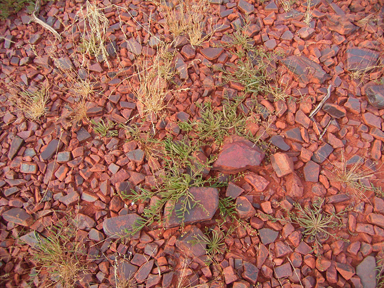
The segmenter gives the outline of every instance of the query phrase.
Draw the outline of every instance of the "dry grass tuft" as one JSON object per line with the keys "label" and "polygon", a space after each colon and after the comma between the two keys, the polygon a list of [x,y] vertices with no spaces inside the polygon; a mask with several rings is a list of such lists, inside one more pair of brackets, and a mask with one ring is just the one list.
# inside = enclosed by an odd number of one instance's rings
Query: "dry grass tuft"
{"label": "dry grass tuft", "polygon": [[76,225],[71,219],[66,219],[62,218],[58,224],[46,228],[47,232],[46,237],[35,234],[38,241],[33,250],[33,257],[32,261],[36,264],[37,273],[42,283],[41,287],[45,285],[49,286],[60,285],[60,287],[75,287],[75,283],[80,279],[81,273],[86,271],[83,255],[84,256],[83,250],[84,245],[81,239],[77,239],[76,234],[77,230]]}
{"label": "dry grass tuft", "polygon": [[[199,46],[205,41],[209,40],[215,32],[212,23],[212,18],[208,16],[210,5],[208,0],[181,0],[179,4],[175,7],[168,7],[164,4],[165,13],[164,15],[169,31],[176,37],[185,34],[189,39],[192,46]],[[204,31],[207,26],[209,31],[206,35]]]}
{"label": "dry grass tuft", "polygon": [[38,120],[46,114],[47,110],[46,105],[49,99],[49,95],[48,94],[49,90],[49,86],[45,83],[37,87],[29,87],[26,91],[19,85],[14,85],[13,87],[9,87],[9,91],[11,95],[10,100],[18,109],[24,113],[26,117],[34,121]]}
{"label": "dry grass tuft", "polygon": [[97,6],[87,1],[86,4],[85,9],[80,10],[77,15],[79,19],[78,27],[81,32],[81,38],[80,49],[82,53],[87,54],[91,56],[97,57],[101,57],[107,64],[109,68],[110,65],[108,59],[108,53],[105,45],[106,37],[107,30],[109,26],[109,21],[103,12],[101,8],[97,8]]}

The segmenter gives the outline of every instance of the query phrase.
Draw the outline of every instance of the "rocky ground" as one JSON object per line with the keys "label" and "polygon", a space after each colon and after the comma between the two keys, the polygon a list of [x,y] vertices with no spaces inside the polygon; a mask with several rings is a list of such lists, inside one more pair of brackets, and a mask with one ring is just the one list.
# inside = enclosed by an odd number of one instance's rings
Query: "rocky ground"
{"label": "rocky ground", "polygon": [[[181,7],[177,1],[104,0],[91,5],[81,0],[42,2],[34,14],[55,31],[50,31],[24,10],[1,21],[0,56],[1,60],[0,129],[0,282],[2,287],[338,287],[383,287],[384,231],[384,184],[382,167],[384,98],[384,2],[380,0],[324,0],[294,1],[222,0],[192,1]],[[189,26],[175,30],[184,12]],[[43,109],[36,107],[37,99],[42,99]]]}

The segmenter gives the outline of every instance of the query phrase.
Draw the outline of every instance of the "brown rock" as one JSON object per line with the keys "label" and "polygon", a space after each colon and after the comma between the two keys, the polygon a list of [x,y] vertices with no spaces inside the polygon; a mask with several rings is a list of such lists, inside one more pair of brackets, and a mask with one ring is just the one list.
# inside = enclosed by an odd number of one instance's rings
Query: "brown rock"
{"label": "brown rock", "polygon": [[[193,187],[188,190],[193,195],[196,206],[190,199],[192,207],[189,211],[184,214],[184,224],[188,224],[200,221],[211,220],[215,213],[218,208],[219,199],[218,201],[218,191],[216,188],[204,187]],[[181,197],[177,203],[168,202],[165,206],[164,211],[164,216],[166,220],[167,218],[166,225],[168,227],[174,227],[182,224],[182,220],[179,215],[177,215],[176,211],[180,211],[182,207],[182,202],[185,197]]]}
{"label": "brown rock", "polygon": [[254,173],[248,173],[244,178],[244,180],[248,182],[253,187],[256,192],[260,192],[264,191],[270,182],[263,177],[258,175]]}
{"label": "brown rock", "polygon": [[154,261],[156,260],[152,259],[142,265],[136,273],[135,276],[134,276],[137,282],[137,283],[141,283],[145,281],[150,273],[153,267],[154,263]]}
{"label": "brown rock", "polygon": [[225,282],[228,286],[231,283],[236,281],[237,279],[238,281],[238,277],[232,267],[233,266],[229,266],[225,268],[224,267],[223,272],[225,280]]}
{"label": "brown rock", "polygon": [[294,167],[292,159],[286,154],[282,153],[276,153],[270,156],[272,166],[278,177],[282,177],[291,173],[294,171]]}
{"label": "brown rock", "polygon": [[298,198],[302,197],[304,192],[304,188],[300,178],[298,177],[296,173],[292,173],[286,177],[286,181],[287,195],[291,197],[295,197]]}
{"label": "brown rock", "polygon": [[348,264],[340,263],[336,262],[336,269],[341,275],[344,279],[348,281],[349,280],[355,275],[355,270],[352,266]]}
{"label": "brown rock", "polygon": [[384,215],[379,214],[375,213],[371,213],[367,215],[367,221],[372,224],[375,225],[379,226],[383,228],[384,228]]}
{"label": "brown rock", "polygon": [[320,169],[320,165],[312,161],[308,161],[304,167],[304,173],[305,181],[317,183],[319,178]]}
{"label": "brown rock", "polygon": [[12,141],[11,146],[8,153],[8,157],[11,161],[14,158],[20,149],[24,142],[25,141],[21,138],[17,136],[16,135]]}
{"label": "brown rock", "polygon": [[382,121],[380,117],[376,116],[373,114],[369,112],[362,114],[362,118],[365,124],[370,127],[375,127],[379,129],[381,129],[381,127]]}
{"label": "brown rock", "polygon": [[228,186],[226,190],[226,197],[230,197],[234,199],[235,199],[242,194],[241,193],[245,190],[240,187],[236,185],[232,182],[229,182]]}
{"label": "brown rock", "polygon": [[378,109],[380,109],[384,108],[384,85],[370,85],[370,86],[366,88],[365,92],[369,102],[372,106]]}
{"label": "brown rock", "polygon": [[374,256],[367,256],[356,268],[356,273],[360,278],[364,288],[373,288],[377,287],[376,284],[376,260]]}
{"label": "brown rock", "polygon": [[244,279],[252,283],[252,284],[256,284],[258,276],[259,270],[256,266],[249,262],[246,262],[246,260],[243,264],[244,271],[242,275]]}
{"label": "brown rock", "polygon": [[375,66],[379,58],[379,53],[368,49],[358,48],[351,48],[346,50],[346,65],[345,69],[347,70],[354,71],[366,71],[366,69],[370,67]]}
{"label": "brown rock", "polygon": [[118,269],[118,273],[122,280],[128,280],[132,278],[138,269],[137,267],[131,264],[125,260],[119,260],[117,265]]}
{"label": "brown rock", "polygon": [[342,35],[347,35],[351,34],[356,31],[359,28],[348,21],[345,16],[341,16],[333,14],[331,15],[327,15],[328,17],[328,21],[326,21],[327,26],[330,31],[334,31]]}
{"label": "brown rock", "polygon": [[[333,151],[334,149],[329,144],[325,144],[317,149],[311,159],[313,161],[319,164],[323,163]],[[384,136],[384,133],[383,134]]]}
{"label": "brown rock", "polygon": [[346,112],[345,108],[342,107],[335,104],[329,103],[325,103],[322,109],[333,117],[339,119],[337,118],[342,118],[346,116]]}
{"label": "brown rock", "polygon": [[224,50],[223,48],[205,48],[200,51],[203,56],[207,59],[211,61],[216,60],[221,54]]}
{"label": "brown rock", "polygon": [[244,0],[240,0],[238,3],[238,9],[243,13],[247,15],[253,13],[255,8],[254,7],[253,5],[249,3]]}
{"label": "brown rock", "polygon": [[286,263],[282,265],[275,268],[274,273],[275,271],[275,277],[278,278],[290,277],[291,276],[293,271],[292,270],[290,263]]}
{"label": "brown rock", "polygon": [[255,208],[252,205],[248,200],[246,197],[241,196],[236,199],[236,209],[238,214],[240,218],[244,219],[245,218],[249,218],[254,216],[256,212]]}
{"label": "brown rock", "polygon": [[139,56],[140,55],[142,51],[142,47],[134,38],[130,38],[126,43],[126,44],[128,51],[129,51],[137,56]]}
{"label": "brown rock", "polygon": [[28,227],[29,226],[33,223],[33,219],[31,215],[27,213],[24,209],[20,208],[13,208],[9,210],[8,210],[3,213],[2,212],[2,216],[5,221],[13,223],[19,225]]}
{"label": "brown rock", "polygon": [[278,232],[268,228],[263,228],[259,230],[259,234],[261,242],[265,245],[267,245],[274,242],[276,240],[279,233]]}
{"label": "brown rock", "polygon": [[20,171],[21,173],[30,174],[36,174],[38,169],[37,164],[33,163],[22,163],[20,167]]}
{"label": "brown rock", "polygon": [[253,147],[254,145],[249,141],[240,141],[232,143],[225,144],[216,161],[213,165],[213,169],[218,170],[225,173],[236,173],[244,171],[250,169],[258,167],[261,163],[265,156],[263,152],[257,147]]}

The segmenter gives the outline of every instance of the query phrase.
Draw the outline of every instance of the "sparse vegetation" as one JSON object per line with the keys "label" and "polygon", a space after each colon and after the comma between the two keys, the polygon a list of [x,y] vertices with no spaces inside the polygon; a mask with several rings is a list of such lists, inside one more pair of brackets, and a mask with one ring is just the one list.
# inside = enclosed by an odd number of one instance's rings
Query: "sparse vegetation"
{"label": "sparse vegetation", "polygon": [[26,117],[34,121],[37,121],[47,113],[47,109],[46,105],[49,99],[49,87],[47,83],[39,86],[34,87],[30,87],[27,89],[22,88],[19,84],[8,88],[11,95],[10,100],[19,110],[23,112]]}
{"label": "sparse vegetation", "polygon": [[108,119],[105,123],[103,119],[102,120],[101,118],[99,122],[97,122],[93,119],[92,118],[91,122],[94,126],[93,128],[95,132],[99,134],[103,137],[114,137],[118,135],[118,134],[117,130],[111,130],[115,125],[116,124],[109,120]]}
{"label": "sparse vegetation", "polygon": [[62,287],[68,288],[73,287],[75,283],[79,280],[82,272],[86,271],[84,259],[84,244],[81,239],[76,239],[76,227],[73,219],[67,219],[63,218],[56,224],[47,228],[47,236],[40,235],[35,232],[38,242],[33,250],[33,258],[32,260],[35,264],[37,269],[37,273],[36,277],[40,277],[37,283],[41,283],[40,287],[50,286],[56,283]]}
{"label": "sparse vegetation", "polygon": [[384,286],[384,257],[383,253],[379,253],[376,258],[376,264],[377,262],[376,271],[376,278],[377,288],[383,288]]}
{"label": "sparse vegetation", "polygon": [[312,3],[311,0],[307,0],[307,8],[305,14],[305,16],[303,22],[309,26],[311,21],[312,21],[313,17],[311,11],[311,7]]}
{"label": "sparse vegetation", "polygon": [[35,2],[36,1],[30,0],[0,0],[0,20],[8,18],[11,14],[19,12],[23,8],[27,7],[27,11],[32,12],[34,8]]}
{"label": "sparse vegetation", "polygon": [[206,227],[205,231],[205,235],[201,236],[201,235],[196,236],[192,243],[194,245],[198,244],[205,245],[206,245],[206,251],[207,255],[210,260],[210,261],[214,260],[215,256],[223,253],[226,247],[225,241],[225,237],[226,235],[218,226],[218,229],[209,229]]}

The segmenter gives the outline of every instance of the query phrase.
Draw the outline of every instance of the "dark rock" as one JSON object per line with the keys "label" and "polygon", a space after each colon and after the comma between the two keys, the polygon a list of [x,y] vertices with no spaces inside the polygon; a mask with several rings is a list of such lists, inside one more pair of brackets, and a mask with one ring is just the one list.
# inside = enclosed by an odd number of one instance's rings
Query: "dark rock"
{"label": "dark rock", "polygon": [[259,230],[259,234],[261,242],[265,245],[267,245],[274,242],[279,234],[277,231],[267,228],[263,228]]}
{"label": "dark rock", "polygon": [[16,135],[12,141],[11,146],[8,153],[8,157],[10,160],[14,160],[13,159],[17,154],[24,142],[25,141],[21,138],[17,136]]}
{"label": "dark rock", "polygon": [[304,141],[301,135],[300,128],[298,127],[291,129],[285,132],[286,138],[288,139],[302,143],[304,142]]}
{"label": "dark rock", "polygon": [[137,220],[141,219],[141,217],[136,214],[126,214],[128,215],[124,215],[105,219],[103,223],[103,229],[106,235],[113,239],[118,239],[122,236],[127,235],[127,231],[132,231],[133,227]]}
{"label": "dark rock", "polygon": [[41,158],[45,161],[50,159],[61,147],[62,146],[62,142],[61,141],[57,139],[53,139],[47,146],[41,154]]}
{"label": "dark rock", "polygon": [[226,197],[230,197],[234,199],[235,199],[242,194],[241,193],[245,190],[240,187],[236,185],[232,182],[229,182],[228,186],[226,190]]}
{"label": "dark rock", "polygon": [[141,150],[141,149],[137,149],[126,153],[126,155],[130,160],[135,162],[137,163],[141,163],[144,159],[144,151]]}
{"label": "dark rock", "polygon": [[323,163],[333,151],[334,149],[328,144],[326,144],[317,149],[311,159],[313,161],[319,164]]}
{"label": "dark rock", "polygon": [[320,170],[320,165],[312,161],[308,161],[304,167],[304,173],[305,181],[312,182],[318,182]]}
{"label": "dark rock", "polygon": [[346,112],[345,108],[342,107],[335,104],[327,103],[325,103],[322,109],[333,117],[339,119],[337,118],[342,118],[346,116]]}
{"label": "dark rock", "polygon": [[371,85],[366,88],[365,92],[369,102],[372,106],[378,109],[380,109],[384,108],[384,85]]}
{"label": "dark rock", "polygon": [[138,269],[137,267],[129,263],[128,261],[124,260],[119,260],[117,265],[118,269],[118,273],[121,279],[121,280],[126,281],[131,279],[134,275]]}
{"label": "dark rock", "polygon": [[342,275],[344,279],[348,281],[349,280],[355,275],[355,270],[352,266],[348,264],[340,263],[336,262],[336,270]]}
{"label": "dark rock", "polygon": [[154,261],[156,260],[152,259],[142,265],[136,273],[135,276],[135,280],[136,278],[137,283],[141,283],[145,281],[150,273],[153,267],[154,263]]}
{"label": "dark rock", "polygon": [[254,7],[253,5],[243,0],[240,0],[238,3],[238,8],[241,12],[246,14],[247,15],[253,13],[255,8]]}
{"label": "dark rock", "polygon": [[255,209],[246,197],[241,196],[236,199],[236,210],[239,217],[243,219],[252,217],[255,215],[256,211]]}
{"label": "dark rock", "polygon": [[275,146],[284,151],[288,151],[290,148],[290,146],[285,142],[283,137],[279,135],[275,135],[271,137],[269,141],[271,143]]}
{"label": "dark rock", "polygon": [[129,51],[137,56],[139,56],[140,55],[142,51],[142,47],[134,38],[130,38],[126,43],[128,44],[126,45],[128,50]]}
{"label": "dark rock", "polygon": [[244,271],[242,275],[244,279],[252,283],[252,284],[256,284],[256,283],[258,276],[259,270],[256,266],[249,262],[246,262],[246,260],[243,264]]}
{"label": "dark rock", "polygon": [[320,65],[310,60],[304,56],[290,56],[282,60],[282,62],[299,80],[301,82],[305,84],[312,82],[319,84],[322,84],[331,77],[322,69]]}
{"label": "dark rock", "polygon": [[360,278],[364,288],[373,288],[377,287],[376,284],[376,272],[377,274],[376,267],[376,260],[374,256],[367,256],[356,268],[356,273]]}
{"label": "dark rock", "polygon": [[91,138],[91,134],[86,130],[82,127],[77,133],[77,138],[79,142],[82,142],[87,140]]}
{"label": "dark rock", "polygon": [[274,271],[275,273],[275,277],[279,279],[279,278],[290,277],[292,274],[293,272],[290,263],[286,263],[282,265],[281,266],[275,267]]}
{"label": "dark rock", "polygon": [[216,60],[221,54],[224,51],[223,48],[205,48],[200,51],[203,56],[207,59],[211,61]]}
{"label": "dark rock", "polygon": [[351,34],[356,31],[359,28],[348,21],[345,16],[341,16],[333,14],[331,15],[327,15],[328,17],[328,21],[326,21],[327,26],[330,31],[334,31],[342,35],[347,35]]}
{"label": "dark rock", "polygon": [[351,48],[346,50],[346,65],[345,69],[347,70],[354,71],[366,71],[370,67],[376,66],[379,58],[379,53],[377,52],[372,51],[368,49],[356,48]]}
{"label": "dark rock", "polygon": [[[194,198],[195,203],[191,200],[189,200],[193,208],[190,209],[183,215],[184,219],[184,224],[188,224],[200,221],[211,220],[215,213],[218,208],[219,199],[218,201],[218,191],[216,188],[206,187],[193,187],[188,190]],[[166,225],[168,227],[174,227],[182,224],[182,219],[178,213],[182,207],[182,201],[185,200],[185,197],[181,197],[177,203],[168,202],[165,206],[164,211],[164,216],[166,220],[167,218]]]}

